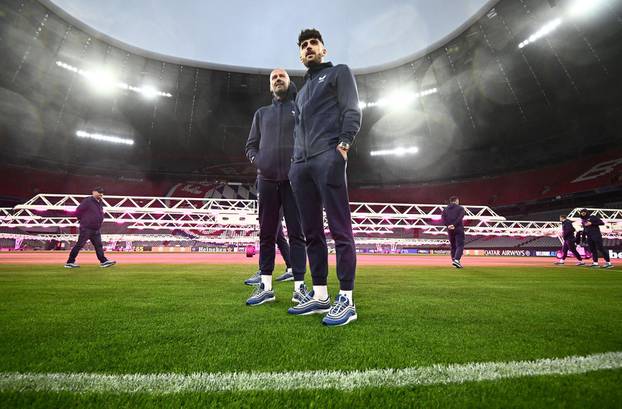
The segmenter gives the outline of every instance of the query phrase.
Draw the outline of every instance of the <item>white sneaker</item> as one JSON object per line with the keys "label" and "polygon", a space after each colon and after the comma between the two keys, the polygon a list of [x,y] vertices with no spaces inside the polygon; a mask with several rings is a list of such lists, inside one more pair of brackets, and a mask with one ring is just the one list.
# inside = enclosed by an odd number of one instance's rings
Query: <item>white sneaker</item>
{"label": "white sneaker", "polygon": [[605,268],[609,269],[614,267],[614,266],[611,262],[607,262],[600,268]]}
{"label": "white sneaker", "polygon": [[576,266],[583,266],[586,264],[582,261],[580,261],[576,263]]}
{"label": "white sneaker", "polygon": [[595,263],[592,263],[590,267],[593,268],[598,268],[600,267],[598,263],[597,262],[593,262]]}
{"label": "white sneaker", "polygon": [[553,263],[556,265],[564,265],[565,263],[565,261],[563,260],[557,260],[557,261]]}
{"label": "white sneaker", "polygon": [[300,304],[301,302],[305,302],[309,297],[309,292],[305,284],[303,283],[297,290],[293,292],[292,299],[291,301],[296,304]]}

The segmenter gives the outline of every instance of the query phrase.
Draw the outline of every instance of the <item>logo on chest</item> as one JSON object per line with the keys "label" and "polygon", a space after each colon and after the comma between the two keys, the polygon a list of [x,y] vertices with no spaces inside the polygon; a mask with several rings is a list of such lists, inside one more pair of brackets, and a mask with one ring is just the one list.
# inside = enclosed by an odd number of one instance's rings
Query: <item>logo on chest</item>
{"label": "logo on chest", "polygon": [[318,83],[323,83],[326,78],[326,73],[325,75],[318,77]]}

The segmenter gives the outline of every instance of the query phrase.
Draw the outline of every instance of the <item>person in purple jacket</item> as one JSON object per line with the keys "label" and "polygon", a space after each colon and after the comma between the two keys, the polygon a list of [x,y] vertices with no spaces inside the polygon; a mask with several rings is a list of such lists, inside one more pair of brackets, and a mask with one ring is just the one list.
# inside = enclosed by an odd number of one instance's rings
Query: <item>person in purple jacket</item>
{"label": "person in purple jacket", "polygon": [[465,236],[463,222],[465,211],[463,207],[459,205],[459,198],[456,196],[452,196],[449,200],[449,205],[442,211],[442,222],[447,227],[451,250],[452,265],[457,268],[463,268],[463,267],[460,261],[463,253]]}
{"label": "person in purple jacket", "polygon": [[67,268],[77,268],[80,266],[76,262],[76,258],[79,252],[89,239],[93,245],[97,256],[100,263],[100,267],[105,268],[115,265],[116,261],[109,260],[105,257],[102,242],[100,229],[103,222],[104,216],[102,201],[104,191],[102,187],[97,187],[92,190],[92,195],[84,199],[76,209],[75,214],[79,221],[79,236],[77,242],[70,252],[69,257],[64,267]]}

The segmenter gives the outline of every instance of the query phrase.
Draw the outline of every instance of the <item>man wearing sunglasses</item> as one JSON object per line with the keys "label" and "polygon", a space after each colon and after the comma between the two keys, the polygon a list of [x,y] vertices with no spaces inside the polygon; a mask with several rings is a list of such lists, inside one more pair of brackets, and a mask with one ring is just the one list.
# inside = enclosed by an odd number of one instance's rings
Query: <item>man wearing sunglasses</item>
{"label": "man wearing sunglasses", "polygon": [[[356,310],[352,294],[356,267],[356,253],[352,227],[346,176],[347,153],[361,125],[361,112],[359,107],[358,92],[353,74],[346,65],[335,65],[323,61],[327,53],[321,33],[313,28],[301,31],[298,40],[300,61],[308,68],[304,85],[296,97],[296,123],[294,137],[294,154],[290,172],[290,180],[301,214],[313,284],[313,290],[306,299],[289,309],[289,313],[297,315],[320,314],[327,313],[323,319],[324,324],[330,326],[346,325],[357,318]],[[336,246],[337,274],[340,285],[340,292],[332,305],[327,291],[328,251],[324,232],[323,209],[325,209],[329,229]]]}

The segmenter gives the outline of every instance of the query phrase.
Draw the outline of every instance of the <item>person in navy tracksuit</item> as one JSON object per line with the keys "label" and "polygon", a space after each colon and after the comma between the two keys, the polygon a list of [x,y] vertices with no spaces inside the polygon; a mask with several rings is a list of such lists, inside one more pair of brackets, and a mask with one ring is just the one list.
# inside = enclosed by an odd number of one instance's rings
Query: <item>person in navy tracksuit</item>
{"label": "person in navy tracksuit", "polygon": [[557,260],[554,264],[563,265],[567,256],[569,250],[575,257],[578,260],[577,265],[580,266],[584,265],[581,255],[577,252],[575,241],[575,233],[576,231],[571,220],[564,215],[560,215],[559,218],[562,225],[562,235],[563,243],[561,253],[561,259]]}
{"label": "person in navy tracksuit", "polygon": [[275,245],[282,210],[288,232],[292,270],[294,278],[294,292],[293,301],[298,301],[306,292],[304,285],[304,276],[306,268],[306,260],[305,243],[300,220],[300,214],[288,178],[293,148],[293,138],[295,109],[293,100],[296,94],[296,87],[290,80],[287,72],[281,69],[274,69],[270,76],[270,89],[273,95],[272,105],[262,107],[256,111],[246,146],[246,156],[257,168],[257,186],[259,207],[260,241],[260,284],[247,301],[247,305],[254,306],[276,300],[272,287],[272,277],[275,259]]}
{"label": "person in navy tracksuit", "polygon": [[452,196],[449,200],[449,205],[443,210],[441,218],[444,225],[447,226],[451,250],[452,265],[457,268],[463,268],[460,261],[463,253],[465,236],[463,221],[465,211],[463,207],[459,205],[459,198],[456,196]]}
{"label": "person in navy tracksuit", "polygon": [[[304,85],[296,96],[296,122],[293,160],[290,172],[290,180],[300,209],[313,282],[313,297],[288,311],[293,314],[329,313],[322,319],[325,325],[343,325],[357,318],[352,293],[354,286],[356,266],[356,251],[353,235],[346,176],[347,154],[361,126],[361,114],[355,78],[347,65],[335,65],[322,61],[327,53],[321,33],[314,29],[302,30],[298,40],[300,59],[307,68]],[[329,231],[335,243],[337,263],[336,268],[341,290],[332,307],[327,289],[328,253],[324,229],[323,210],[325,208]]]}
{"label": "person in navy tracksuit", "polygon": [[606,248],[604,247],[603,242],[602,234],[599,227],[604,225],[604,223],[600,218],[595,215],[591,215],[589,209],[583,209],[579,212],[582,222],[583,230],[587,238],[587,243],[592,254],[593,264],[592,262],[592,267],[599,267],[598,260],[598,253],[600,250],[606,263],[601,268],[613,268],[613,264],[611,263],[609,254]]}
{"label": "person in navy tracksuit", "polygon": [[92,195],[84,199],[76,209],[75,215],[79,220],[79,236],[76,243],[70,252],[69,257],[64,268],[77,268],[80,266],[75,263],[79,252],[89,239],[93,245],[97,256],[100,262],[100,266],[105,268],[116,264],[116,261],[109,260],[105,257],[103,247],[100,230],[104,219],[104,214],[102,200],[104,191],[102,187],[97,187],[92,190]]}

